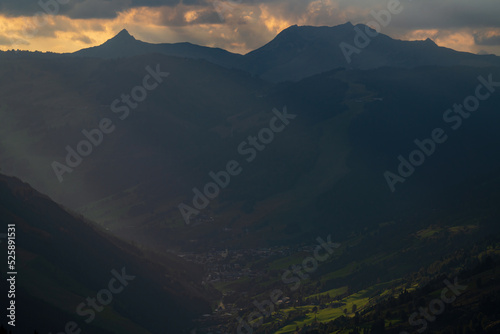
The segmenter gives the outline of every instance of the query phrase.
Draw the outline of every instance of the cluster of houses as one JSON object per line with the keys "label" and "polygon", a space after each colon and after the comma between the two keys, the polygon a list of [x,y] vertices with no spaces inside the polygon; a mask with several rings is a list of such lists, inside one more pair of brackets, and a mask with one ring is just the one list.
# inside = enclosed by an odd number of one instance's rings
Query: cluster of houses
{"label": "cluster of houses", "polygon": [[[265,248],[224,250],[212,249],[208,252],[200,253],[189,252],[177,253],[177,255],[190,262],[198,264],[204,268],[203,284],[214,284],[226,282],[231,282],[248,277],[250,278],[263,277],[267,274],[263,269],[251,265],[262,259],[273,258],[278,259],[287,257],[299,252],[303,252],[310,253],[314,251],[315,246],[308,245],[293,249],[284,247],[273,247]],[[245,310],[238,307],[234,304],[225,304],[221,302],[214,310],[212,314],[206,314],[198,320],[199,327],[213,332],[211,333],[226,333],[227,327],[235,318]],[[284,295],[275,305],[289,307],[294,304],[302,304],[298,301],[293,300]],[[227,290],[223,293],[226,297],[232,295],[235,291]]]}
{"label": "cluster of houses", "polygon": [[277,256],[286,256],[291,254],[291,251],[276,247],[274,248],[264,248],[237,250],[219,250],[213,249],[205,253],[179,253],[178,255],[186,260],[203,266],[205,273],[203,280],[204,284],[210,283],[234,281],[244,277],[258,277],[264,274],[264,273],[252,268],[248,265],[257,260]]}

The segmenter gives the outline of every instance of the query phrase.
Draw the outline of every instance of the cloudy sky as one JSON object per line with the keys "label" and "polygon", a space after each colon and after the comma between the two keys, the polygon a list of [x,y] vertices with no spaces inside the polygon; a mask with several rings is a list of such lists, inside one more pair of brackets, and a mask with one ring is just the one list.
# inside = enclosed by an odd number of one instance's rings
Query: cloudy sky
{"label": "cloudy sky", "polygon": [[[282,30],[291,25],[333,26],[347,22],[367,24],[374,19],[372,12],[387,9],[389,3],[396,0],[0,0],[0,50],[18,49],[60,52],[71,52],[84,48],[101,44],[125,28],[138,39],[153,43],[186,41],[201,45],[221,47],[233,52],[244,53],[264,45]],[[394,38],[410,40],[431,38],[439,45],[475,53],[492,53],[500,55],[500,0],[401,0],[401,13],[392,16],[390,23],[380,31]]]}

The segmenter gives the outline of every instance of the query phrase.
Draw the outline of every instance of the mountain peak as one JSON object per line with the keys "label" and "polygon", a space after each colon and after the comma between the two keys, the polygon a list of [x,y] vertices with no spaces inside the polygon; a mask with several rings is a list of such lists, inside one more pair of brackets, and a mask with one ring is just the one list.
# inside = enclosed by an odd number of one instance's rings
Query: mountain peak
{"label": "mountain peak", "polygon": [[432,39],[428,38],[423,42],[434,45],[436,45],[436,44]]}
{"label": "mountain peak", "polygon": [[125,29],[122,29],[117,35],[111,39],[109,40],[118,41],[133,41],[137,40]]}

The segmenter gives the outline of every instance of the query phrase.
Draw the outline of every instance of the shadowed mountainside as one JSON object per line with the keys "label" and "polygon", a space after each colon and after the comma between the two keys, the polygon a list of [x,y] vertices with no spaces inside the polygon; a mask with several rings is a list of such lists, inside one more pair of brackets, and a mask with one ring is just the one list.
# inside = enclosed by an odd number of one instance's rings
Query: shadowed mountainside
{"label": "shadowed mountainside", "polygon": [[[138,333],[181,332],[189,329],[190,319],[210,309],[207,301],[210,296],[195,279],[200,276],[199,269],[195,268],[176,257],[168,255],[160,255],[141,250],[108,235],[80,217],[76,217],[17,179],[0,175],[0,219],[2,223],[2,230],[7,231],[7,224],[16,224],[16,269],[18,273],[16,283],[16,331],[27,333],[36,330],[43,332],[59,332],[65,328],[67,322],[74,321],[84,331],[95,333]],[[114,277],[113,270],[121,274],[127,280],[121,292],[115,293],[110,304],[101,311],[94,312],[95,319],[88,321],[90,305],[77,312],[77,307],[89,297],[95,297],[99,290],[108,288],[108,282]],[[6,279],[5,274],[7,270],[5,261],[2,265],[2,280]],[[7,254],[6,241],[0,247]],[[8,300],[3,298],[2,307]],[[115,281],[115,288],[120,287]]]}
{"label": "shadowed mountainside", "polygon": [[[460,194],[451,190],[458,184],[468,182],[498,167],[500,162],[492,152],[500,140],[497,130],[499,94],[492,93],[456,132],[450,127],[455,124],[443,120],[444,112],[475,92],[479,76],[500,78],[499,68],[447,67],[423,67],[414,69],[386,68],[364,71],[332,71],[294,82],[273,85],[236,70],[228,70],[204,61],[157,55],[108,60],[54,55],[2,54],[4,64],[0,89],[2,101],[0,132],[0,163],[5,173],[21,177],[53,198],[124,237],[155,247],[197,249],[242,245],[246,247],[279,243],[293,243],[330,225],[343,235],[426,208],[444,205]],[[193,188],[201,189],[210,180],[209,171],[218,172],[232,159],[240,161],[243,171],[187,226],[178,208],[181,202],[192,206]],[[434,154],[392,193],[384,176],[385,171],[397,172],[400,155],[407,157],[416,147],[413,140],[428,138],[436,127],[444,128],[450,140],[437,146]],[[64,183],[59,183],[51,165],[54,161],[65,162],[67,144],[74,148],[84,137],[81,131],[96,128],[103,117],[111,119],[116,128],[73,172],[64,174]],[[112,102],[142,82],[147,66],[156,66],[171,74],[123,121],[109,108]],[[285,105],[289,114],[297,115],[250,164],[238,150],[239,145],[269,126],[274,107],[283,112]]]}

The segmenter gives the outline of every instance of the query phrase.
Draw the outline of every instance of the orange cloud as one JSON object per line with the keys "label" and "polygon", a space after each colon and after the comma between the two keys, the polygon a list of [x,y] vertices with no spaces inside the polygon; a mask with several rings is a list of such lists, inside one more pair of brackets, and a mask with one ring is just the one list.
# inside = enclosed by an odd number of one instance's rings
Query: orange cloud
{"label": "orange cloud", "polygon": [[[0,50],[19,49],[60,52],[73,52],[91,45],[100,45],[125,28],[138,39],[154,43],[190,42],[196,44],[222,48],[232,52],[244,54],[265,44],[286,28],[294,24],[303,25],[335,25],[343,23],[348,20],[354,23],[366,23],[370,8],[362,8],[350,4],[346,5],[334,0],[314,0],[292,5],[286,1],[262,3],[258,4],[232,3],[221,12],[216,13],[216,6],[188,6],[181,4],[174,7],[159,7],[155,8],[143,7],[129,9],[121,12],[114,18],[90,19],[73,19],[63,16],[25,17],[7,17],[0,15]],[[475,30],[466,28],[452,31],[433,29],[408,30],[390,26],[382,33],[389,33],[393,37],[408,40],[419,40],[430,38],[440,45],[459,50],[477,53],[481,51],[500,54],[500,47],[490,44],[477,46],[474,37],[488,38],[500,35],[498,29],[485,29]]]}
{"label": "orange cloud", "polygon": [[158,15],[155,11],[144,8],[137,8],[121,13],[116,19],[71,19],[64,16],[50,16],[46,15],[43,20],[39,19],[36,20],[31,17],[10,17],[0,16],[0,35],[9,41],[0,46],[1,50],[16,49],[61,52],[72,52],[89,46],[89,42],[96,44],[100,44],[111,38],[122,29],[126,27],[132,30],[136,27],[140,27],[143,30],[158,28],[152,21],[158,20]]}
{"label": "orange cloud", "polygon": [[280,32],[293,24],[289,21],[280,17],[273,15],[270,9],[267,5],[260,5],[259,8],[261,13],[260,16],[260,21],[263,22],[269,32],[276,34]]}

